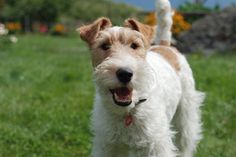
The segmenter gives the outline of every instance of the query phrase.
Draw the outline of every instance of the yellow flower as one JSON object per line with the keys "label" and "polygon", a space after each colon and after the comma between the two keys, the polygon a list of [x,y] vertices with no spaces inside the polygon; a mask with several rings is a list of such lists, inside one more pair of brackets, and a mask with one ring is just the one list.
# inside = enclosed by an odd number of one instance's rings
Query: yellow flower
{"label": "yellow flower", "polygon": [[146,17],[145,16],[144,22],[149,25],[153,26],[156,25],[157,21],[156,13],[154,12],[149,13]]}
{"label": "yellow flower", "polygon": [[6,28],[10,31],[20,31],[22,28],[21,24],[18,22],[10,22],[6,23]]}
{"label": "yellow flower", "polygon": [[[189,30],[191,28],[191,24],[186,21],[185,22],[184,16],[180,13],[175,11],[175,13],[173,17],[173,21],[172,32],[174,35],[177,35],[184,31]],[[144,22],[149,25],[153,25],[152,26],[157,24],[158,20],[157,19],[156,13],[155,12],[151,12],[145,17]]]}
{"label": "yellow flower", "polygon": [[56,24],[55,27],[55,32],[62,33],[64,33],[66,30],[65,26],[61,24]]}

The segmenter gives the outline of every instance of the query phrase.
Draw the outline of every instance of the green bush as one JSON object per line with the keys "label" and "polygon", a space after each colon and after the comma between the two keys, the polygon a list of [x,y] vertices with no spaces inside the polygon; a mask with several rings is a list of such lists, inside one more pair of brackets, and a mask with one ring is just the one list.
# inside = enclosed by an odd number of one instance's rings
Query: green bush
{"label": "green bush", "polygon": [[138,11],[136,8],[122,4],[114,3],[110,1],[106,0],[92,0],[88,1],[80,0],[76,0],[71,7],[69,12],[69,16],[71,16],[77,19],[84,21],[92,21],[99,17],[103,16],[111,18],[114,23],[116,24],[120,24],[124,19],[129,17],[138,12]]}
{"label": "green bush", "polygon": [[39,0],[11,0],[9,1],[5,1],[5,4],[2,11],[1,11],[3,18],[5,18],[7,20],[25,20],[26,18],[30,20],[30,19],[36,21],[52,22],[56,21],[59,14],[59,5],[57,1]]}
{"label": "green bush", "polygon": [[0,10],[0,14],[5,21],[20,21],[24,22],[28,21],[31,25],[35,21],[39,21],[49,23],[56,22],[61,16],[71,18],[71,16],[74,20],[87,21],[92,21],[97,18],[103,16],[110,17],[116,24],[119,23],[126,18],[136,13],[137,13],[137,9],[133,7],[125,5],[126,4],[115,3],[110,0],[66,0],[68,1],[62,0],[55,0],[51,1],[45,0],[9,0],[3,2],[3,8]]}
{"label": "green bush", "polygon": [[211,9],[205,6],[204,5],[204,4],[193,3],[186,1],[188,2],[186,2],[178,8],[179,11],[184,12],[210,12],[211,10]]}
{"label": "green bush", "polygon": [[[183,13],[196,13],[196,15],[194,15],[194,14],[187,18],[185,19],[190,23],[192,23],[201,18],[203,17],[201,16],[204,16],[204,12],[206,14],[216,11],[219,11],[220,10],[220,6],[218,5],[214,6],[216,7],[210,8],[204,5],[204,3],[193,3],[188,1],[186,2],[179,7],[178,10],[179,11]],[[203,15],[201,15],[202,13]]]}

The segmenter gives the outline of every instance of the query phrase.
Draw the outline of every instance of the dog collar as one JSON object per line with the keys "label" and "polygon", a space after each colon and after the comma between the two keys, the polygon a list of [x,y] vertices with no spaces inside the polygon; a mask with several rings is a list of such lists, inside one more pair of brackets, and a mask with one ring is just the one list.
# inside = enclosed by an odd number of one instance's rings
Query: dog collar
{"label": "dog collar", "polygon": [[135,102],[135,106],[136,106],[146,101],[148,99],[143,98],[145,99],[140,99],[136,104]]}

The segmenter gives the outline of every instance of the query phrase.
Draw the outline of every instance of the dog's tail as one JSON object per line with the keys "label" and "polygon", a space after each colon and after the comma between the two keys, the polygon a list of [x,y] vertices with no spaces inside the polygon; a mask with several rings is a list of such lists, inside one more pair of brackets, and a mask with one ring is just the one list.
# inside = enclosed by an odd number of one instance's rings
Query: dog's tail
{"label": "dog's tail", "polygon": [[156,40],[155,42],[159,45],[163,45],[170,46],[171,42],[172,35],[171,30],[172,25],[173,23],[172,16],[172,12],[171,5],[169,1],[170,0],[156,0],[156,4],[157,18],[158,22],[157,27],[157,33]]}

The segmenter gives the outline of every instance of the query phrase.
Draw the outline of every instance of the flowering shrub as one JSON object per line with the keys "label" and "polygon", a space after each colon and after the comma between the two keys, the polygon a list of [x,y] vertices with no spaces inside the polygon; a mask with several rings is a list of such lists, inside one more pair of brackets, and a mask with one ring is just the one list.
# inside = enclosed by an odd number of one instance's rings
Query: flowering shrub
{"label": "flowering shrub", "polygon": [[7,30],[9,29],[6,29],[5,25],[4,25],[0,23],[0,45],[1,49],[0,50],[5,49],[3,48],[8,48],[6,47],[10,45],[8,44],[15,43],[19,40],[14,36],[12,35],[10,36],[8,36],[9,31]]}
{"label": "flowering shrub", "polygon": [[39,33],[44,34],[48,33],[49,29],[48,25],[44,23],[36,22],[34,22],[32,27],[34,32],[35,32]]}
{"label": "flowering shrub", "polygon": [[33,23],[33,28],[34,32],[38,32],[44,34],[50,33],[54,35],[65,35],[67,33],[67,29],[66,29],[65,25],[61,24],[56,24],[51,27],[50,26],[49,24],[42,23],[38,22],[34,22],[36,23]]}
{"label": "flowering shrub", "polygon": [[157,24],[157,17],[155,12],[151,12],[145,17],[144,22],[145,23],[149,25],[153,26]]}
{"label": "flowering shrub", "polygon": [[48,26],[45,24],[40,24],[39,27],[39,32],[44,34],[48,32]]}
{"label": "flowering shrub", "polygon": [[0,25],[0,36],[3,36],[8,34],[8,31],[5,27],[5,25],[1,24]]}
{"label": "flowering shrub", "polygon": [[67,31],[66,27],[64,26],[66,25],[60,24],[56,24],[52,29],[52,33],[55,35],[65,35]]}
{"label": "flowering shrub", "polygon": [[22,30],[22,26],[21,23],[17,22],[8,22],[7,24],[6,22],[6,27],[9,31],[10,35],[12,33],[16,33],[21,31]]}
{"label": "flowering shrub", "polygon": [[185,21],[183,15],[177,12],[176,11],[173,17],[173,24],[172,31],[174,35],[177,35],[184,31],[189,30],[191,28],[191,24]]}
{"label": "flowering shrub", "polygon": [[[173,21],[172,32],[174,36],[176,36],[180,34],[182,32],[190,29],[191,28],[191,24],[185,21],[185,20],[182,14],[178,12],[175,12],[173,16]],[[158,22],[155,12],[152,12],[150,13],[145,17],[144,22],[149,25],[156,25],[157,21]]]}

